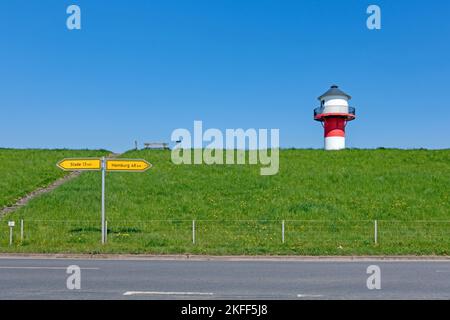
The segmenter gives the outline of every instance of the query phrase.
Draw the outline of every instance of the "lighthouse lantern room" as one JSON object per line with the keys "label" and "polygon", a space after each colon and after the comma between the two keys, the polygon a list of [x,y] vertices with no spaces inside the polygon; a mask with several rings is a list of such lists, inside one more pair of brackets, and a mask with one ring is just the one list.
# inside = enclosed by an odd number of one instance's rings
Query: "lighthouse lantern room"
{"label": "lighthouse lantern room", "polygon": [[348,102],[352,97],[340,90],[337,85],[333,85],[330,89],[319,97],[320,107],[314,109],[314,120],[321,122],[324,128],[324,150],[338,150],[345,149],[345,128],[348,122],[355,119],[355,108],[349,106]]}

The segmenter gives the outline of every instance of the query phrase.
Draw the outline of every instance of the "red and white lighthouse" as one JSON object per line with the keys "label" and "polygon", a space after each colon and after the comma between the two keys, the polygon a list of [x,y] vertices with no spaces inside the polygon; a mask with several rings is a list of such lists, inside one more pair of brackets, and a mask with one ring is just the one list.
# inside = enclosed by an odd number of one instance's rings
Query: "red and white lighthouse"
{"label": "red and white lighthouse", "polygon": [[321,122],[324,128],[324,150],[338,150],[345,149],[345,128],[348,122],[355,119],[355,108],[349,106],[348,102],[352,97],[342,91],[334,84],[330,89],[318,98],[321,104],[318,108],[314,109],[314,120]]}

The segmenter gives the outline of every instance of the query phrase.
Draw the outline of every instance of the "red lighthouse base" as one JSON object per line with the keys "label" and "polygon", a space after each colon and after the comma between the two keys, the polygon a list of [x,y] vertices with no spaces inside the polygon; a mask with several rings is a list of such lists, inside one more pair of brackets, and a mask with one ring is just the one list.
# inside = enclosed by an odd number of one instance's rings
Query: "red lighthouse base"
{"label": "red lighthouse base", "polygon": [[324,133],[324,137],[345,137],[345,128],[347,121],[347,120],[343,118],[331,117],[327,117],[323,119]]}
{"label": "red lighthouse base", "polygon": [[345,149],[345,129],[347,122],[355,119],[355,116],[351,114],[321,114],[317,116],[314,119],[321,122],[324,128],[325,150],[338,150]]}

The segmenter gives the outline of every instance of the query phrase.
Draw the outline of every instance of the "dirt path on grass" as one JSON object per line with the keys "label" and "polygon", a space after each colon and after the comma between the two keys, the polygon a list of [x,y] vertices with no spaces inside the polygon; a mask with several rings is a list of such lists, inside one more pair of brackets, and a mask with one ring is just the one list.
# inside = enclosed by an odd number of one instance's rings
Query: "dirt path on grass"
{"label": "dirt path on grass", "polygon": [[[63,184],[80,176],[82,172],[78,171],[74,171],[55,181],[53,183],[46,187],[39,188],[35,190],[21,198],[14,204],[10,206],[3,207],[0,211],[0,219],[5,215],[13,212],[24,206],[31,200],[41,195],[52,191]],[[109,158],[117,158],[120,154],[113,153],[107,156]]]}

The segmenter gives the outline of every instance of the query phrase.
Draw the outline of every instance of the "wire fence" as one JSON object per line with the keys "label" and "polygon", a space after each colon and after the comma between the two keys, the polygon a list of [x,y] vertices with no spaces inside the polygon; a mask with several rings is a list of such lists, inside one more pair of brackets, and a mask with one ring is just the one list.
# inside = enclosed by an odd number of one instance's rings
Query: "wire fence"
{"label": "wire fence", "polygon": [[[347,246],[345,247],[401,246],[419,245],[440,248],[450,248],[450,220],[420,221],[366,220],[287,220],[157,220],[133,221],[111,220],[107,221],[107,245],[127,246],[136,245],[141,248],[164,247],[180,248],[188,246],[200,246],[205,249],[212,248],[267,248],[289,246],[300,246],[305,248]],[[8,225],[8,221],[0,221],[0,247],[36,245],[43,247],[84,244],[98,244],[101,239],[101,222],[97,220],[24,220],[15,221],[14,227]]]}

